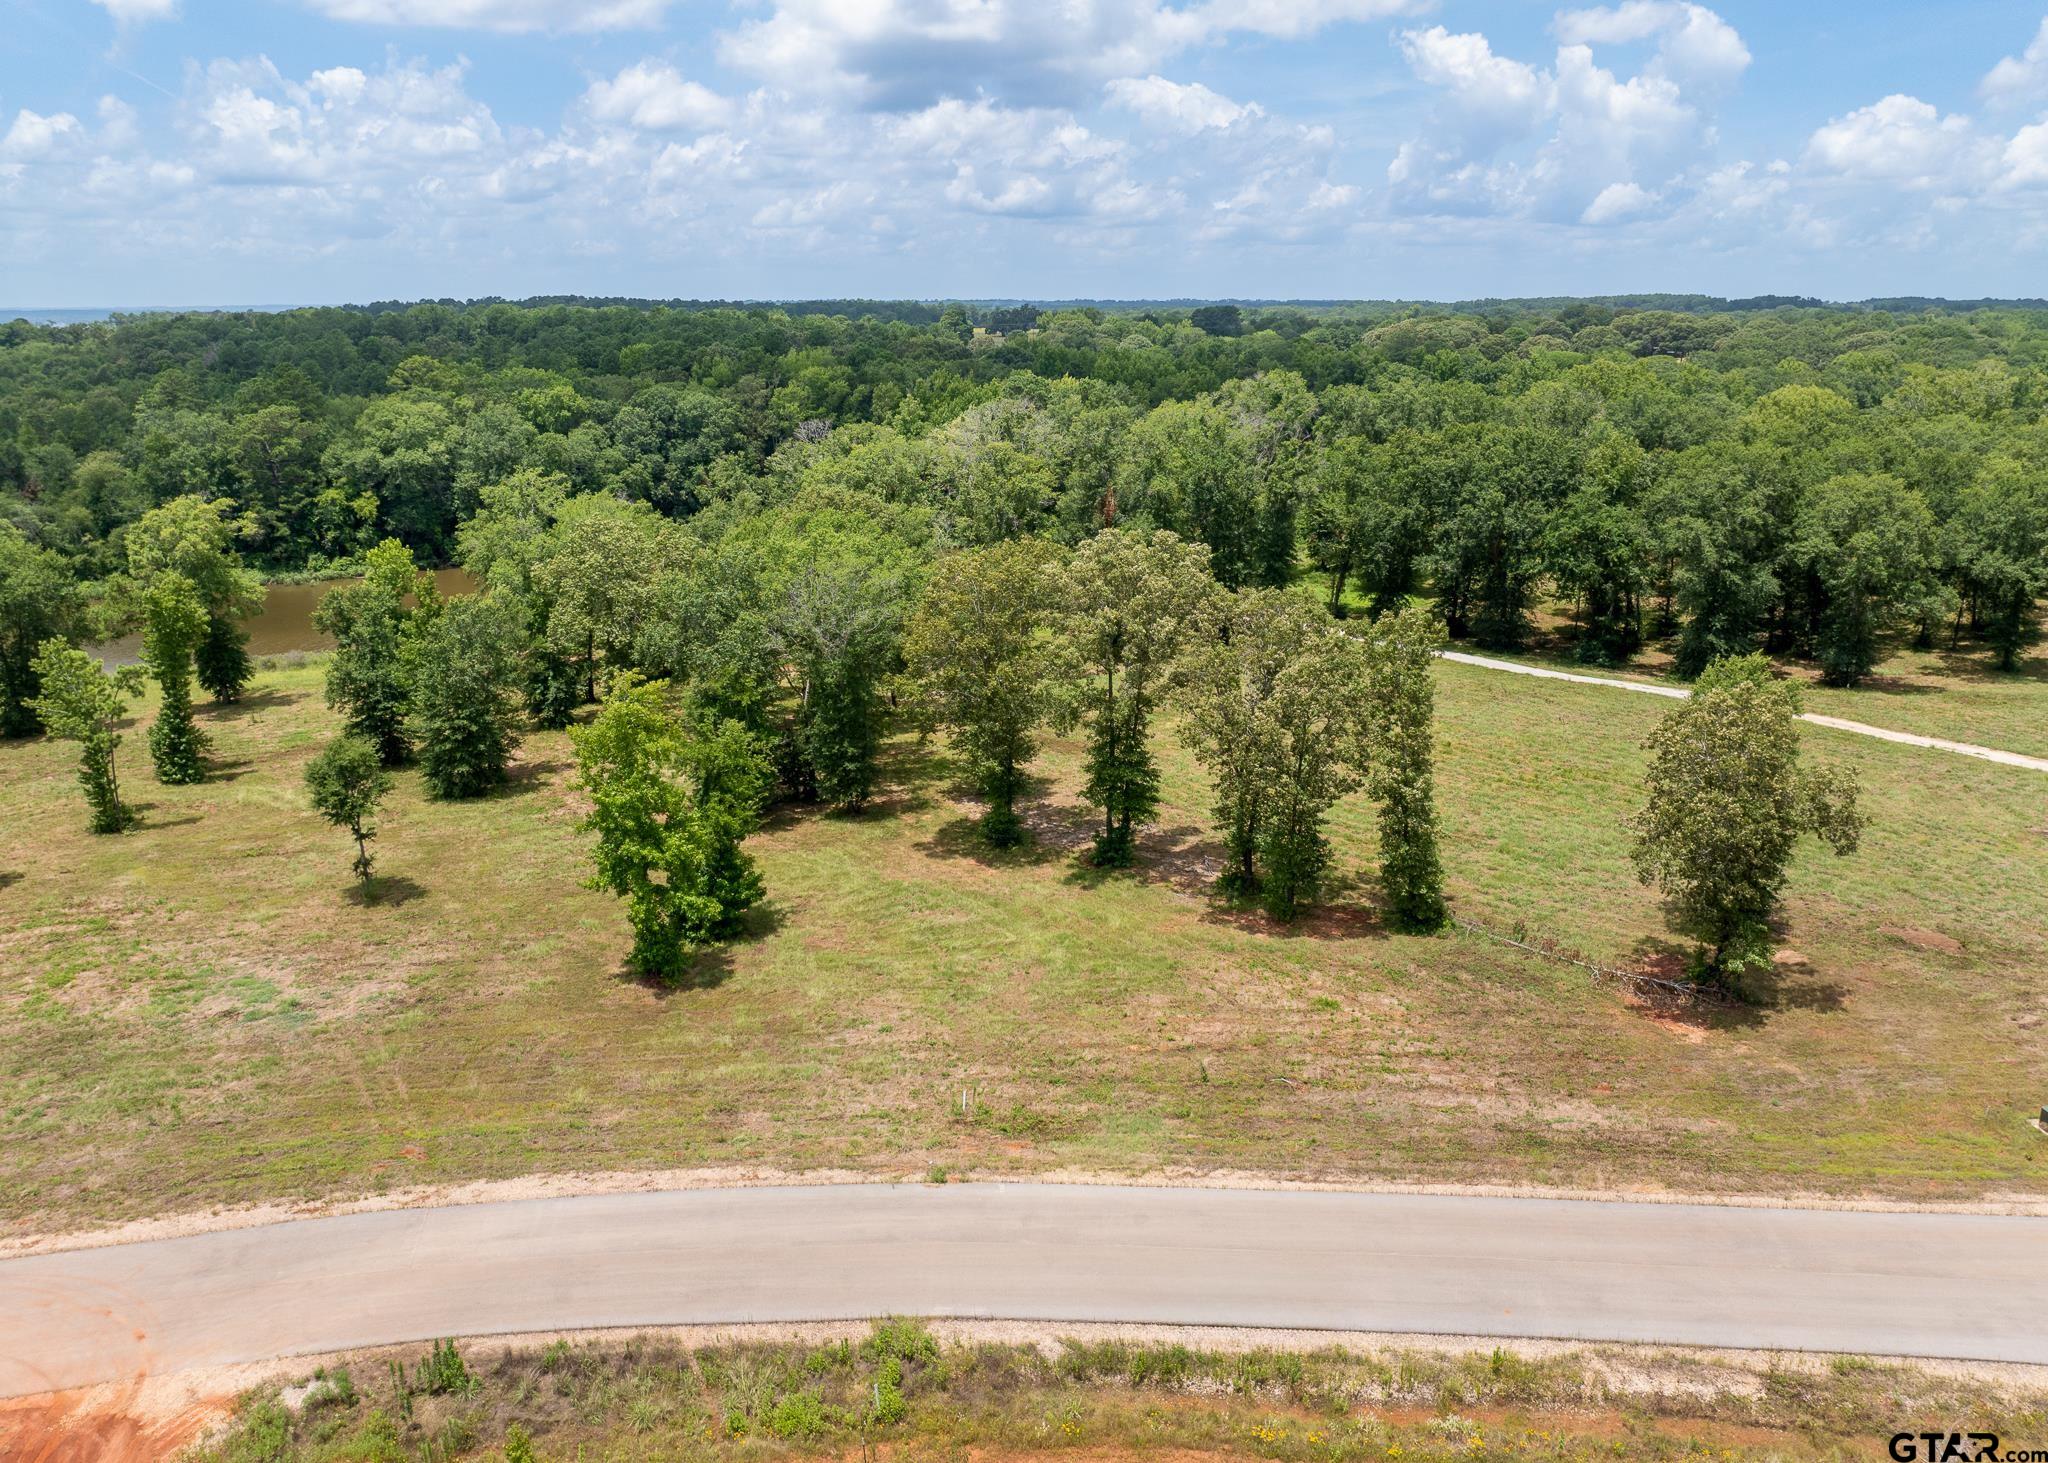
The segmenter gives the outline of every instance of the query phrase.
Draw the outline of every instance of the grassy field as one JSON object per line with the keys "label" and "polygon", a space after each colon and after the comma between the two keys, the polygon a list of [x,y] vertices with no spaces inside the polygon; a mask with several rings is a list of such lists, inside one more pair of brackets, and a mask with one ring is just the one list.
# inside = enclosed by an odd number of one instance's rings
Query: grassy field
{"label": "grassy field", "polygon": [[882,1322],[865,1337],[687,1347],[662,1337],[455,1351],[461,1365],[425,1377],[417,1350],[324,1371],[294,1389],[295,1409],[272,1387],[247,1398],[227,1438],[193,1453],[194,1463],[322,1463],[372,1459],[498,1459],[516,1456],[522,1435],[536,1457],[762,1463],[785,1459],[1023,1460],[1265,1459],[1275,1463],[1516,1459],[1824,1460],[1883,1457],[1885,1440],[1900,1429],[1996,1431],[2011,1447],[2031,1443],[2048,1423],[2048,1394],[2032,1386],[1950,1380],[1913,1368],[1845,1358],[1791,1370],[1762,1361],[1592,1347],[1545,1356],[1407,1350],[1215,1353],[1179,1345],[1068,1341],[1057,1347],[940,1341],[916,1322]]}
{"label": "grassy field", "polygon": [[[0,745],[0,1214],[14,1233],[234,1202],[571,1170],[738,1164],[879,1171],[1248,1170],[1276,1176],[1962,1198],[2048,1190],[2048,1142],[2026,1124],[2048,1087],[2048,781],[2033,773],[1814,731],[1811,753],[1861,767],[1875,824],[1855,859],[1802,854],[1786,917],[1786,962],[1761,1007],[1661,1016],[1579,971],[1461,932],[1427,940],[1386,934],[1357,883],[1291,931],[1218,901],[1207,887],[1218,865],[1200,774],[1177,748],[1166,758],[1167,809],[1129,875],[1089,870],[1073,743],[1048,748],[1030,850],[995,859],[978,850],[941,745],[890,744],[886,796],[860,818],[784,811],[752,842],[771,894],[748,939],[703,960],[687,988],[653,989],[628,975],[621,909],[578,884],[587,868],[564,735],[529,737],[509,788],[477,803],[433,804],[407,772],[387,805],[373,902],[348,887],[349,842],[306,810],[300,773],[335,726],[310,665],[267,671],[241,706],[201,712],[215,740],[216,780],[172,789],[149,780],[139,720],[120,755],[143,826],[117,839],[86,835],[68,744]],[[1671,950],[1655,901],[1628,873],[1621,820],[1639,796],[1640,737],[1665,709],[1658,701],[1444,665],[1440,673],[1441,790],[1450,892],[1459,916],[1564,942],[1606,960],[1657,960]],[[1374,857],[1370,807],[1340,808],[1334,831],[1341,870],[1356,878]]]}
{"label": "grassy field", "polygon": [[[1821,686],[1813,663],[1780,659],[1779,670],[1802,683],[1805,710],[1895,730],[1968,742],[2034,756],[2048,756],[2048,652],[2036,646],[2011,673],[1995,670],[1993,653],[1981,642],[1966,637],[1957,648],[1947,648],[1944,635],[1939,648],[1921,651],[1900,638],[1890,642],[1873,674],[1854,690]],[[1533,632],[1527,647],[1517,652],[1492,652],[1470,643],[1455,644],[1455,649],[1585,674],[1679,685],[1671,670],[1675,637],[1651,643],[1622,668],[1583,665],[1574,658],[1568,606],[1544,604],[1531,617]],[[1295,589],[1320,604],[1327,601],[1327,577],[1304,572]],[[1364,615],[1364,601],[1348,591],[1345,600],[1352,615]]]}

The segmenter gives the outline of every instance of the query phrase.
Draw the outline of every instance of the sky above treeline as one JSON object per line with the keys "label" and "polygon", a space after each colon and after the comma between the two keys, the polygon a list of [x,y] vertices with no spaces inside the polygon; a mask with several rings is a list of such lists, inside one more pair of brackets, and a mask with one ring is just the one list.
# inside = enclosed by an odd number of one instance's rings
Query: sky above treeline
{"label": "sky above treeline", "polygon": [[21,306],[280,303],[564,293],[683,297],[1066,297],[1461,298],[1664,290],[1718,294],[2025,296],[2048,294],[2048,20],[2036,4],[1854,0],[1644,0],[1566,9],[1512,0],[98,0],[0,0],[0,302]]}

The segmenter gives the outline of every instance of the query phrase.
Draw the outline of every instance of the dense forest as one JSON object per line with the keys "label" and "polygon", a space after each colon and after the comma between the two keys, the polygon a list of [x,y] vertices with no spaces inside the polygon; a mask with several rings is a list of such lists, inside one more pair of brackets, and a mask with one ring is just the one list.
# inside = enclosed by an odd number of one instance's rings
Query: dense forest
{"label": "dense forest", "polygon": [[1624,659],[1646,634],[1678,632],[1681,670],[1748,648],[1815,658],[1828,680],[1851,685],[1870,668],[1883,634],[1982,635],[2008,665],[2034,632],[2034,602],[2048,580],[2048,316],[2020,309],[1969,312],[1750,307],[1711,312],[1687,297],[1679,310],[1563,300],[1444,310],[1366,306],[1149,309],[835,305],[861,315],[613,304],[451,305],[124,317],[103,325],[0,327],[0,560],[17,579],[40,549],[45,570],[88,585],[130,569],[124,530],[148,509],[189,493],[229,503],[239,552],[265,575],[350,568],[375,543],[395,537],[427,564],[454,561],[461,526],[518,474],[648,507],[712,541],[758,510],[822,490],[880,504],[878,523],[916,516],[933,552],[1035,534],[1072,544],[1110,524],[1166,527],[1205,544],[1225,585],[1285,583],[1309,563],[1328,576],[1331,605],[1372,611],[1429,592],[1451,637],[1513,647],[1544,595],[1570,608],[1584,660]]}

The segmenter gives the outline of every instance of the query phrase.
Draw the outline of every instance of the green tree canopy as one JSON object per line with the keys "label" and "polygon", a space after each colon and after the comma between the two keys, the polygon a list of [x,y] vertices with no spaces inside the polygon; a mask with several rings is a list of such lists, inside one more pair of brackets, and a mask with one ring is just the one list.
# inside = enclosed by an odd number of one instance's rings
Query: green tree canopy
{"label": "green tree canopy", "polygon": [[1668,714],[1644,743],[1651,756],[1645,805],[1632,821],[1635,866],[1642,881],[1663,891],[1674,927],[1701,944],[1696,963],[1704,976],[1740,992],[1743,974],[1769,964],[1770,926],[1797,839],[1810,832],[1841,856],[1855,851],[1864,825],[1853,774],[1801,766],[1797,724],[1797,690],[1775,678],[1762,654],[1715,660],[1700,674],[1691,697]]}

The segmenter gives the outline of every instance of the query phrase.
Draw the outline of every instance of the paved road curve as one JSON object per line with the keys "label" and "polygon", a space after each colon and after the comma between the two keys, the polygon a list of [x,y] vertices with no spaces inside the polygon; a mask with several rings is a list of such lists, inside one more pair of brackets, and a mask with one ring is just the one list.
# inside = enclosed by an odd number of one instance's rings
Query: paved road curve
{"label": "paved road curve", "polygon": [[[2048,759],[1983,746],[1878,727],[1846,719],[1805,712],[1799,718],[1814,725],[1900,744],[1934,749],[2034,771],[2048,772]],[[1465,665],[1684,700],[1691,692],[1678,687],[1566,672],[1535,665],[1451,651],[1439,651],[1440,658]]]}
{"label": "paved road curve", "polygon": [[137,1375],[446,1335],[672,1323],[862,1318],[882,1314],[1331,1328],[1833,1350],[2048,1363],[2048,1219],[1954,1214],[1898,1214],[1384,1194],[1000,1184],[756,1188],[586,1197],[369,1213],[0,1262],[0,1397]]}

